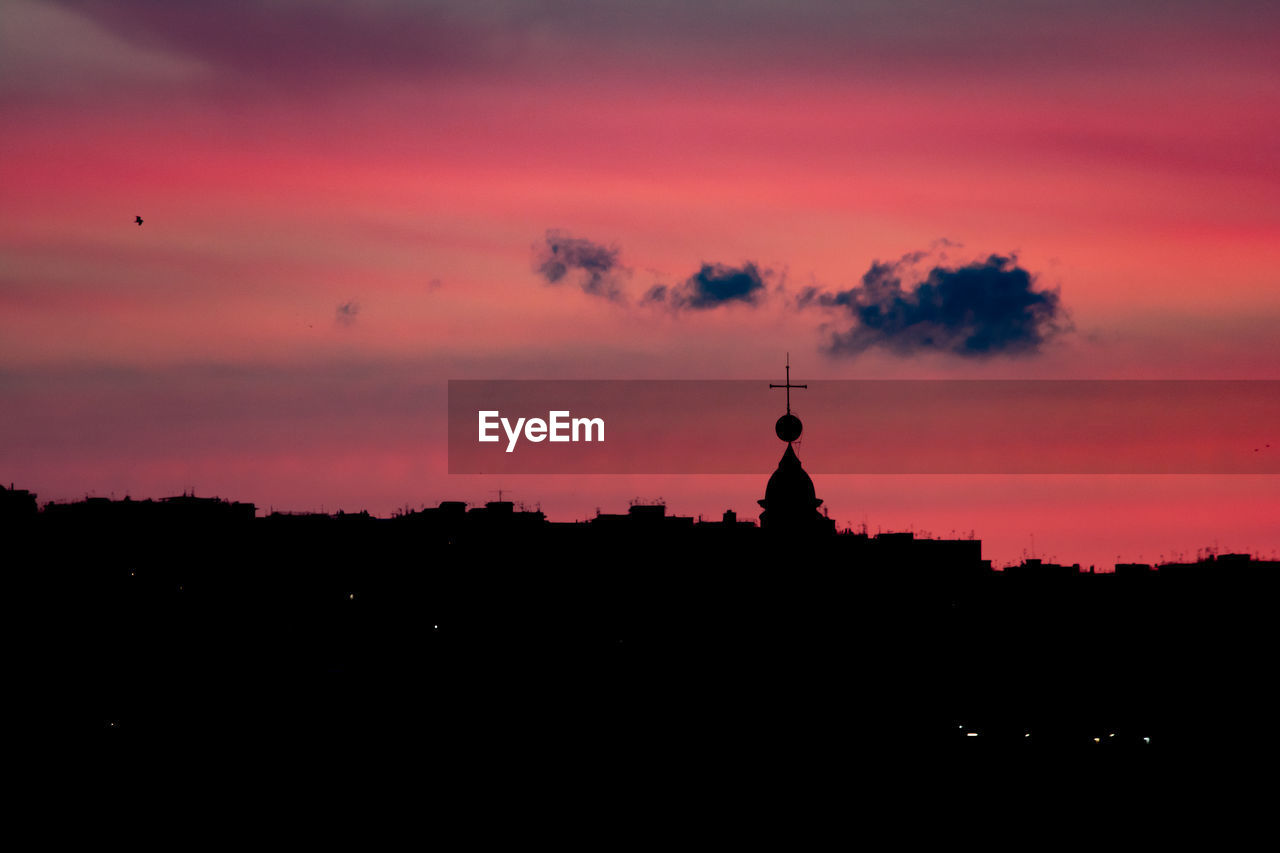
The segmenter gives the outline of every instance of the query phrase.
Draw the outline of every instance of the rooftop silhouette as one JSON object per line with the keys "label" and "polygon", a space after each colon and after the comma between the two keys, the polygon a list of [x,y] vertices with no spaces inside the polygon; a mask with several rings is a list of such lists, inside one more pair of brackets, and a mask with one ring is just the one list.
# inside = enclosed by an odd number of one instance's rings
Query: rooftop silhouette
{"label": "rooftop silhouette", "polygon": [[265,741],[282,731],[326,737],[336,731],[494,742],[513,727],[587,749],[661,742],[702,749],[708,742],[811,749],[826,757],[872,748],[968,749],[975,743],[1133,747],[1272,734],[1268,693],[1257,674],[1270,668],[1272,603],[1280,587],[1280,563],[1219,553],[1191,563],[1117,564],[1113,573],[1032,559],[994,571],[979,541],[835,529],[792,445],[802,427],[789,402],[775,430],[787,447],[764,487],[759,524],[728,509],[715,520],[671,515],[660,502],[564,523],[500,498],[475,506],[458,500],[381,519],[364,512],[258,514],[254,504],[188,494],[157,499],[89,499],[41,506],[31,491],[0,487],[0,521],[8,567],[32,589],[46,642],[30,653],[38,667],[69,675],[39,713],[44,725],[200,737],[212,730]]}

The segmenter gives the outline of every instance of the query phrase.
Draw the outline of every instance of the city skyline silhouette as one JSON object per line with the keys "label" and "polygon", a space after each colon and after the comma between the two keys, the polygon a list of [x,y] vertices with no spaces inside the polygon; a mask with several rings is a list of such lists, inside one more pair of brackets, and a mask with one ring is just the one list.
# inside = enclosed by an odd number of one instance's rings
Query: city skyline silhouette
{"label": "city skyline silhouette", "polygon": [[[516,690],[538,699],[537,724],[557,731],[579,702],[598,700],[601,689],[628,698],[588,728],[603,744],[662,719],[661,707],[678,701],[689,714],[723,715],[718,738],[755,730],[767,719],[808,726],[807,737],[846,750],[853,729],[873,727],[860,749],[956,750],[977,741],[1000,749],[1204,747],[1206,739],[1253,738],[1267,715],[1254,673],[1268,652],[1268,601],[1280,587],[1280,563],[1227,552],[1188,562],[1120,563],[1110,573],[1033,558],[997,571],[982,554],[982,540],[836,529],[793,447],[804,428],[788,403],[774,430],[786,448],[764,487],[759,524],[728,510],[716,521],[669,515],[663,503],[633,502],[625,514],[600,513],[585,522],[558,523],[502,497],[474,507],[455,500],[381,519],[366,512],[257,514],[253,504],[186,494],[154,500],[95,498],[40,507],[31,491],[0,487],[0,516],[10,554],[49,610],[59,641],[41,653],[44,666],[78,673],[59,698],[53,725],[191,737],[206,729],[248,740],[300,733],[415,730],[425,719],[477,737],[495,718],[474,712]],[[434,700],[403,693],[405,672],[416,672],[441,690]],[[773,693],[743,711],[735,698],[765,686]],[[659,729],[668,742],[684,743],[691,735],[680,726]]]}
{"label": "city skyline silhouette", "polygon": [[[20,615],[35,605],[20,655],[48,682],[19,701],[54,730],[240,735],[258,745],[289,731],[313,742],[383,731],[388,755],[405,743],[480,750],[498,767],[529,743],[679,755],[790,756],[858,768],[862,748],[1049,740],[1077,746],[1187,744],[1271,729],[1261,683],[1276,644],[1268,629],[1280,535],[1280,172],[1280,100],[1275,97],[1280,5],[1261,3],[845,3],[769,0],[742,4],[380,0],[207,4],[120,0],[5,0],[0,14],[0,478],[0,533]],[[591,440],[558,442],[555,411],[601,425]],[[499,411],[517,440],[478,442],[479,412]]]}

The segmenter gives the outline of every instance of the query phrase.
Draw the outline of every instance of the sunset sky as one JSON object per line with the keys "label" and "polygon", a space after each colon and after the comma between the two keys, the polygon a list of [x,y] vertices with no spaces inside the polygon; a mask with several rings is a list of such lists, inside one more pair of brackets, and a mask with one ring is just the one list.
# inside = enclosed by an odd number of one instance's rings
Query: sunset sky
{"label": "sunset sky", "polygon": [[[1264,2],[604,2],[3,2],[0,14],[0,478],[54,501],[94,494],[154,498],[191,489],[280,509],[389,512],[448,499],[490,501],[498,488],[562,521],[624,509],[631,497],[664,498],[673,513],[756,516],[765,477],[448,476],[444,390],[449,379],[780,379],[787,351],[796,378],[1280,379],[1280,5]],[[1270,555],[1280,544],[1280,476],[826,476],[814,471],[818,492],[840,524],[976,534],[999,565],[1028,553],[1099,565],[1216,547]],[[1038,313],[984,328],[993,338],[915,322],[919,285],[974,281],[1015,289]],[[900,324],[875,327],[865,308],[892,298]],[[1280,454],[1280,429],[1255,439]],[[808,448],[843,437],[805,433]]]}

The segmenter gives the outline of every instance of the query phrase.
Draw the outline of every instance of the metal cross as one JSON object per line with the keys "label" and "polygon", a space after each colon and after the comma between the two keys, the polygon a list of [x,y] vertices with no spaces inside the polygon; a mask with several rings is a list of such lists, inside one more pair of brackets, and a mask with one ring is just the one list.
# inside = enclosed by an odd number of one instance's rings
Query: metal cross
{"label": "metal cross", "polygon": [[787,414],[791,414],[790,399],[790,388],[803,388],[807,389],[807,384],[794,384],[790,383],[789,372],[789,353],[788,351],[786,363],[786,384],[776,384],[770,383],[769,387],[772,389],[777,388],[786,388],[786,394]]}

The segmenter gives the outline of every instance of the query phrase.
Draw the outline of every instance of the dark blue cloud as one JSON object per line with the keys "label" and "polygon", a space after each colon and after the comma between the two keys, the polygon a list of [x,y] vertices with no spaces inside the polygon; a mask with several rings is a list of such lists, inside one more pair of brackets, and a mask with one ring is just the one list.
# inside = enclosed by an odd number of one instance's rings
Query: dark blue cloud
{"label": "dark blue cloud", "polygon": [[991,255],[987,259],[958,267],[934,266],[922,281],[904,290],[903,272],[916,258],[910,255],[895,263],[874,262],[857,287],[833,293],[810,288],[801,293],[796,303],[801,307],[818,306],[838,309],[851,315],[856,323],[846,330],[833,332],[825,348],[832,355],[857,355],[875,346],[900,354],[935,351],[973,357],[1001,354],[1025,354],[1037,352],[1046,341],[1069,325],[1057,291],[1036,290],[1034,275],[1018,265],[1016,257]]}
{"label": "dark blue cloud", "polygon": [[570,237],[555,230],[547,230],[544,244],[535,247],[535,270],[550,284],[559,284],[572,274],[578,277],[580,286],[584,292],[620,302],[624,297],[618,282],[618,274],[624,270],[619,261],[619,249],[598,244],[586,239]]}
{"label": "dark blue cloud", "polygon": [[664,303],[675,309],[691,309],[704,310],[731,303],[744,303],[755,306],[765,292],[765,277],[769,274],[767,270],[762,273],[754,263],[748,262],[740,267],[702,263],[700,270],[680,285],[671,287],[660,285],[652,288],[645,297],[646,301]]}

